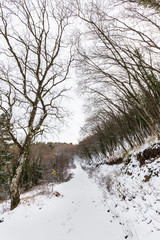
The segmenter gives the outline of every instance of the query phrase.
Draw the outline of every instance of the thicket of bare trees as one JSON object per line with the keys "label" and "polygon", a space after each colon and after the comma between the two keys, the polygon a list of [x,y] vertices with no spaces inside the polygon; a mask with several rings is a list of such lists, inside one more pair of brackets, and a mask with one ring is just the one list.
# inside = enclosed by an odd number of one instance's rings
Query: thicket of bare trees
{"label": "thicket of bare trees", "polygon": [[[11,200],[11,209],[16,207],[20,200],[19,191],[20,177],[29,153],[31,144],[37,135],[43,133],[46,127],[55,126],[57,119],[62,119],[64,115],[62,107],[60,104],[65,91],[67,90],[64,84],[68,76],[70,65],[72,61],[71,44],[67,40],[66,30],[70,23],[70,17],[72,13],[71,7],[66,7],[64,1],[39,0],[33,1],[22,0],[6,1],[0,2],[0,39],[1,43],[0,48],[1,59],[0,64],[0,111],[6,115],[7,119],[7,130],[14,144],[18,147],[20,154],[10,188]],[[48,116],[51,117],[47,123]]]}
{"label": "thicket of bare trees", "polygon": [[[53,182],[53,181],[59,183],[70,180],[72,176],[69,169],[74,168],[74,155],[76,150],[76,146],[71,144],[63,143],[54,143],[50,142],[46,143],[42,142],[38,142],[31,145],[30,151],[21,175],[20,182],[20,192],[28,191],[30,189],[34,186],[41,184],[45,184]],[[0,195],[0,201],[9,198],[9,189],[11,178],[14,174],[17,164],[17,160],[19,157],[19,149],[15,145],[11,145],[3,138],[8,139],[8,134],[5,134],[6,137],[0,138],[0,190],[1,188]],[[56,176],[52,174],[53,170],[57,171],[56,172]]]}
{"label": "thicket of bare trees", "polygon": [[87,120],[83,133],[88,132],[88,136],[81,143],[89,157],[93,153],[102,152],[105,156],[106,152],[111,153],[120,146],[125,150],[128,146],[132,147],[137,144],[141,144],[148,135],[155,135],[159,136],[160,118],[160,82],[159,55],[160,47],[159,43],[160,23],[160,16],[157,9],[145,8],[132,1],[114,1],[115,4],[102,2],[97,3],[93,2],[83,7],[79,7],[79,16],[86,24],[87,29],[84,33],[85,38],[80,36],[78,47],[79,60],[77,65],[80,72],[83,68],[83,81],[79,81],[83,93],[87,94],[87,114],[89,109],[91,113]]}

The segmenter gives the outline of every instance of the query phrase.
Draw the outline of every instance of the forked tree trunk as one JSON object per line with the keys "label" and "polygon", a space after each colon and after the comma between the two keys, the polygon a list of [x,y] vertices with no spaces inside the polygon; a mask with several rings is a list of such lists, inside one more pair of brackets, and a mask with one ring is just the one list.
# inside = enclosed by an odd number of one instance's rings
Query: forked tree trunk
{"label": "forked tree trunk", "polygon": [[22,172],[24,166],[27,158],[27,154],[26,153],[22,153],[20,157],[18,163],[18,168],[17,166],[16,171],[13,177],[11,182],[10,189],[11,204],[10,208],[12,211],[15,207],[16,208],[20,201],[20,193],[19,191],[20,179]]}

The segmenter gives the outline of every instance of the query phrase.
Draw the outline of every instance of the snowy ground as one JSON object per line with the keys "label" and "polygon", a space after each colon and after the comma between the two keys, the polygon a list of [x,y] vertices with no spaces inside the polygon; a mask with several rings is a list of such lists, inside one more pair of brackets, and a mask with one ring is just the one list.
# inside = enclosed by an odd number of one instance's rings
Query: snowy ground
{"label": "snowy ground", "polygon": [[[0,223],[0,240],[42,240],[46,239],[67,240],[104,240],[108,239],[117,240],[125,239],[125,234],[121,225],[119,225],[118,219],[111,223],[112,214],[107,212],[107,209],[103,201],[102,192],[95,183],[90,179],[88,177],[87,173],[79,166],[74,170],[75,176],[71,181],[54,187],[54,191],[59,191],[64,197],[56,197],[52,195],[45,196],[41,195],[36,196],[36,190],[21,196],[23,198],[22,203],[14,210],[12,212],[8,211],[3,214],[1,214],[0,219],[4,218],[4,222]],[[0,205],[1,212],[5,210],[6,206],[6,203]]]}
{"label": "snowy ground", "polygon": [[[144,169],[139,167],[137,161],[133,158],[129,165],[125,168],[123,164],[111,166],[103,165],[84,172],[78,163],[77,167],[74,171],[74,178],[68,182],[55,186],[52,191],[52,186],[44,186],[43,189],[37,189],[31,192],[21,195],[22,202],[17,208],[12,211],[8,211],[9,205],[9,201],[0,205],[0,219],[5,221],[0,223],[0,240],[42,240],[46,239],[67,240],[121,240],[125,239],[134,240],[160,240],[160,193],[159,188],[160,178],[156,176],[152,177],[149,182],[143,182],[144,175],[147,171],[146,167],[160,169],[160,158],[149,165],[144,166]],[[53,190],[59,192],[62,196],[56,197],[53,193]],[[132,172],[132,175],[125,174],[126,170]]]}

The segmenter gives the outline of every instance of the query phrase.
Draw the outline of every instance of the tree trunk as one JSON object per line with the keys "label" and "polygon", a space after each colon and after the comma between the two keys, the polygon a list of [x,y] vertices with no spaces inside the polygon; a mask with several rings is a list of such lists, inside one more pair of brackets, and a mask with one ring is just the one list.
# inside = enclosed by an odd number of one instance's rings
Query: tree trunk
{"label": "tree trunk", "polygon": [[10,189],[11,204],[10,208],[12,211],[15,207],[16,208],[20,201],[20,194],[19,189],[20,179],[22,172],[24,166],[27,158],[27,154],[23,153],[22,153],[18,161],[18,168],[17,166],[16,171],[13,177],[11,182]]}

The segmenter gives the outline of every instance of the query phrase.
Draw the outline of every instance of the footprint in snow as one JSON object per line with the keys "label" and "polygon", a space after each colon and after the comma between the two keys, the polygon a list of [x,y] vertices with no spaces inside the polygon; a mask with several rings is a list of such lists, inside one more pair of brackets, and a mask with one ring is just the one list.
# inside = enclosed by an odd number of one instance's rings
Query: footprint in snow
{"label": "footprint in snow", "polygon": [[67,232],[67,234],[71,233],[73,230],[74,229],[69,229]]}
{"label": "footprint in snow", "polygon": [[78,209],[76,207],[73,212],[77,212]]}

